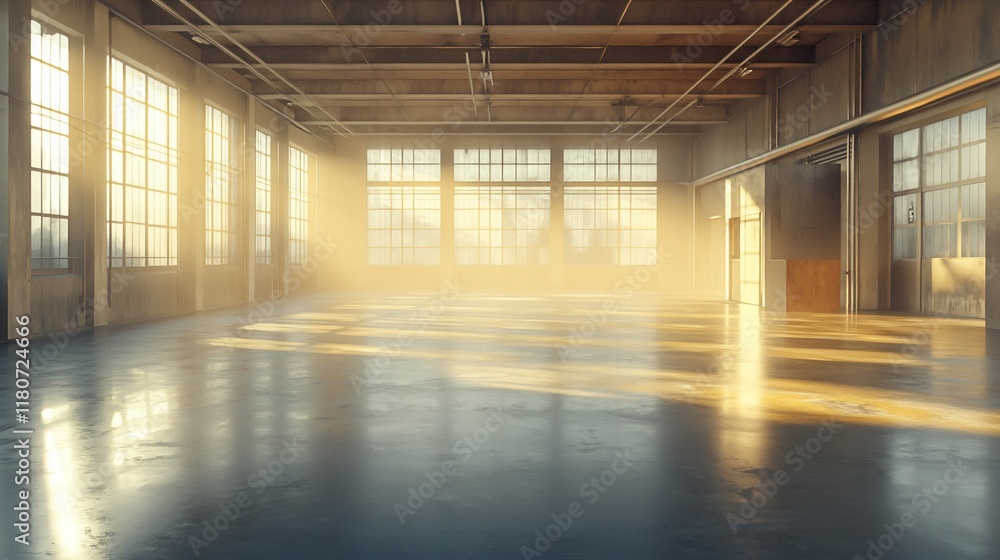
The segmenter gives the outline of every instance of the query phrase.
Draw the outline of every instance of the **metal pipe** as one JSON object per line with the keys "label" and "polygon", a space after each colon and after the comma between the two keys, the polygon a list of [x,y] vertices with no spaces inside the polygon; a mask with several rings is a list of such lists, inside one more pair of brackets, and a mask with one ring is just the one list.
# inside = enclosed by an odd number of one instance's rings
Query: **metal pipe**
{"label": "metal pipe", "polygon": [[730,51],[726,55],[691,86],[677,99],[652,120],[629,137],[627,141],[631,141],[652,125],[660,118],[671,110],[678,102],[689,94],[699,85],[705,80],[741,48],[755,36],[787,7],[795,0],[786,0],[786,2],[781,6],[756,28],[742,41]]}
{"label": "metal pipe", "polygon": [[[304,92],[271,67],[252,51],[234,38],[207,16],[200,11],[187,0],[178,0],[182,4],[202,19],[216,31],[243,51],[304,99],[313,102]],[[232,58],[243,63],[245,67],[279,91],[275,85],[249,64],[243,61],[230,50],[212,37],[201,31],[199,27],[171,8],[162,0],[152,0],[159,6],[181,22],[188,26],[201,37],[211,42]],[[348,134],[354,134],[351,130],[344,126],[332,115],[316,103],[317,108],[331,120],[341,126],[347,134],[338,130],[334,129],[337,133],[346,138]],[[311,109],[303,105],[303,109],[311,115],[318,117]]]}
{"label": "metal pipe", "polygon": [[[818,0],[815,4],[796,18],[770,39],[759,47],[744,60],[742,64],[735,67],[728,72],[711,87],[706,92],[702,92],[702,96],[712,91],[742,69],[745,69],[747,64],[776,41],[776,39],[786,33],[799,23],[827,5],[832,0]],[[640,143],[646,140],[684,112],[685,108],[662,123],[651,132],[646,134],[640,141]]]}
{"label": "metal pipe", "polygon": [[852,132],[861,127],[887,120],[903,113],[921,108],[953,95],[964,92],[1000,79],[1000,61],[941,85],[932,88],[881,108],[853,118],[820,132],[713,173],[691,182],[695,186],[701,186],[730,176],[841,135]]}
{"label": "metal pipe", "polygon": [[[266,102],[262,97],[247,90],[241,85],[185,52],[148,30],[141,24],[111,5],[102,0],[102,4],[108,9],[111,14],[152,38],[191,62],[211,73],[231,85],[235,88],[246,93],[280,118],[286,120],[292,125],[306,133],[324,142],[329,142],[311,130],[281,112]],[[109,36],[109,46],[113,44]]]}

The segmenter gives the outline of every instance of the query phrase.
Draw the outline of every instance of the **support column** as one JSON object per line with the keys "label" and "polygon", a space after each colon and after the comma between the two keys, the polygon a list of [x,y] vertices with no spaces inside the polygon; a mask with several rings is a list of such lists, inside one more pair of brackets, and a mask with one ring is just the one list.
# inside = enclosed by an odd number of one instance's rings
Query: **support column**
{"label": "support column", "polygon": [[986,190],[986,327],[993,329],[1000,329],[1000,166],[992,164],[1000,161],[1000,86],[993,86],[987,95],[987,120],[986,161],[991,163],[987,165]]}
{"label": "support column", "polygon": [[0,54],[7,62],[0,69],[0,164],[0,206],[0,281],[5,287],[0,293],[0,305],[5,319],[4,340],[16,337],[17,317],[30,313],[30,245],[31,241],[30,194],[30,102],[30,34],[30,3],[22,0],[0,0]]}
{"label": "support column", "polygon": [[108,100],[107,87],[107,58],[110,52],[109,37],[110,15],[108,8],[104,4],[96,3],[92,12],[93,22],[84,38],[84,76],[81,91],[85,91],[84,108],[85,145],[91,145],[90,157],[83,160],[84,248],[83,255],[84,297],[89,309],[87,327],[105,326],[109,323],[107,250],[108,246],[107,211],[107,166],[103,155],[107,153]]}
{"label": "support column", "polygon": [[272,147],[274,154],[272,161],[275,166],[272,175],[274,179],[272,190],[272,260],[277,278],[275,284],[281,292],[287,296],[288,287],[285,273],[288,269],[289,257],[288,251],[289,243],[289,152],[290,148],[289,133],[290,126],[285,121],[279,121],[274,134]]}
{"label": "support column", "polygon": [[559,144],[552,147],[550,158],[550,176],[551,182],[549,239],[550,243],[549,257],[550,275],[550,288],[554,290],[564,290],[565,256],[564,201],[563,146]]}
{"label": "support column", "polygon": [[450,281],[455,275],[455,211],[454,150],[449,143],[441,147],[441,168],[440,207],[441,216],[440,221],[440,264],[441,276],[444,281]]}
{"label": "support column", "polygon": [[241,207],[242,221],[245,227],[239,228],[243,236],[243,242],[241,246],[245,249],[241,260],[246,280],[245,284],[247,301],[254,301],[256,292],[255,284],[256,276],[256,237],[257,233],[256,214],[257,199],[256,186],[257,173],[256,164],[256,107],[255,100],[247,95],[244,124],[243,147],[243,162]]}
{"label": "support column", "polygon": [[180,151],[178,177],[178,204],[179,208],[178,255],[179,309],[189,313],[204,309],[205,229],[205,209],[206,205],[205,186],[206,169],[204,157],[205,149],[205,107],[203,89],[203,78],[200,70],[192,68],[183,72],[178,81],[180,85],[178,125]]}

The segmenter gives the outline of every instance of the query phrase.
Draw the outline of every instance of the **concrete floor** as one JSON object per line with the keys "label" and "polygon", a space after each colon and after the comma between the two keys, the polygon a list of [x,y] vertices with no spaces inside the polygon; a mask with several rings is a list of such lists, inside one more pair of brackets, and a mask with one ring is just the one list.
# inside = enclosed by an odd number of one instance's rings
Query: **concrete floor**
{"label": "concrete floor", "polygon": [[[323,295],[287,302],[261,322],[244,310],[228,310],[79,335],[34,373],[31,547],[13,545],[13,425],[2,425],[0,558],[115,559],[486,559],[503,558],[646,559],[1000,559],[1000,337],[975,321],[907,317],[771,314],[749,306],[646,295],[460,296]],[[13,377],[4,372],[3,408],[12,409]],[[13,371],[14,348],[8,346],[3,372]],[[48,341],[40,338],[33,346],[40,356]]]}

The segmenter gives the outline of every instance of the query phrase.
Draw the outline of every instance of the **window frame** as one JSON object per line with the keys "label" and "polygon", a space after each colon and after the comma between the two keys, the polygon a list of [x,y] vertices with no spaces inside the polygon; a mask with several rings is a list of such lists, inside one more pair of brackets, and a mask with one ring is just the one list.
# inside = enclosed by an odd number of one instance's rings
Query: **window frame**
{"label": "window frame", "polygon": [[[179,264],[179,129],[180,88],[173,81],[117,51],[113,51],[106,56],[107,69],[106,100],[109,115],[107,121],[108,144],[107,155],[108,160],[107,193],[107,265],[109,269],[160,270],[176,270]],[[166,99],[167,145],[157,144],[165,153],[163,163],[168,176],[166,190],[150,189],[147,180],[141,187],[127,184],[125,163],[127,128],[125,121],[126,106],[124,102],[128,67],[144,76],[146,88],[142,95],[148,99],[150,79],[166,87]],[[140,222],[130,222],[125,219],[126,191],[129,187],[143,189],[146,202],[142,225],[145,231],[142,257],[125,257],[127,244],[124,235],[128,224],[136,225]],[[165,194],[168,200],[166,226],[156,224],[152,226],[167,229],[167,256],[149,257],[149,234],[148,195],[150,190]],[[114,84],[113,68],[115,62],[122,64],[122,131],[113,129],[115,118],[113,106]],[[116,183],[122,185],[122,220],[115,220],[113,216],[113,187]],[[122,225],[123,256],[115,258],[111,228],[116,225]],[[143,123],[144,136],[142,141],[147,155],[150,143],[148,129],[149,103],[143,102],[145,109]],[[122,182],[114,181],[114,151],[122,153]],[[122,136],[122,150],[114,150],[116,133]],[[148,264],[151,258],[166,260],[166,264]],[[147,176],[150,161],[148,155],[143,157]],[[141,259],[143,264],[130,264],[129,259]],[[171,213],[171,196],[173,201]]]}
{"label": "window frame", "polygon": [[[565,186],[563,196],[563,210],[564,260],[567,265],[574,266],[641,266],[653,264],[659,255],[659,206],[657,185],[642,183],[622,183],[618,184],[578,184]],[[611,232],[616,232],[616,244],[578,246],[573,244],[573,231],[604,231],[606,236]],[[573,258],[574,249],[603,249],[615,251],[615,262],[579,262]],[[572,221],[569,217],[571,212],[583,212],[593,210],[595,227],[580,229],[569,227]],[[586,190],[592,190],[595,203],[593,208],[571,206],[570,202],[574,194],[581,193]],[[637,210],[652,211],[653,221],[652,228],[636,228],[633,223]],[[635,231],[652,232],[653,241],[651,245],[637,245],[633,241]],[[636,195],[652,195],[653,208],[640,208],[633,205]],[[596,227],[601,211],[607,219],[613,213],[617,215],[617,227],[612,228],[609,224],[601,228]],[[651,250],[652,262],[632,262],[635,250]],[[613,194],[616,199],[616,207],[606,206],[599,208],[595,202],[602,196],[606,199]],[[628,193],[628,220],[622,219],[624,209],[622,202],[626,189]],[[629,244],[626,246],[622,244],[622,232],[628,232]],[[622,263],[622,254],[627,249],[630,253],[629,262]],[[627,228],[620,227],[625,221],[629,222]]]}
{"label": "window frame", "polygon": [[[265,129],[258,127],[255,130],[255,137],[254,206],[254,263],[260,265],[273,265],[275,257],[274,252],[274,233],[273,228],[274,206],[274,179],[276,152],[274,135]],[[262,153],[260,142],[262,138],[267,140],[267,153]],[[267,176],[262,178],[261,173],[264,160],[262,156],[266,157],[266,172]],[[261,233],[260,228],[262,217],[267,226],[267,233]],[[263,260],[260,253],[261,239],[266,247]],[[262,198],[266,198],[266,208],[262,210],[261,205]]]}
{"label": "window frame", "polygon": [[[287,245],[288,255],[287,262],[291,265],[299,265],[308,262],[311,239],[310,230],[311,223],[310,218],[311,206],[313,155],[308,151],[290,143],[287,148],[288,160],[288,241]],[[296,167],[296,161],[304,161],[304,167]],[[305,211],[301,217],[297,214],[296,209]],[[302,249],[301,254],[296,250],[297,246]],[[296,185],[302,182],[301,189]],[[303,237],[296,237],[301,232]],[[301,228],[295,226],[300,223]]]}
{"label": "window frame", "polygon": [[[914,126],[888,134],[890,167],[891,171],[890,190],[892,197],[890,260],[894,262],[912,262],[928,259],[984,258],[980,256],[965,257],[966,244],[963,235],[963,224],[985,220],[981,218],[966,220],[963,215],[963,189],[985,182],[985,174],[973,177],[962,178],[962,164],[966,149],[981,146],[985,152],[986,134],[974,140],[965,141],[966,117],[982,112],[985,120],[985,109],[980,103],[931,117]],[[954,223],[956,230],[954,242],[955,256],[943,257],[926,257],[928,212],[935,211],[925,203],[928,196],[944,195],[937,191],[945,191],[957,189],[957,208]],[[956,179],[929,185],[927,175],[928,158],[956,153]],[[954,133],[956,139],[953,144],[937,149],[926,148],[928,132],[951,121],[958,123]],[[897,231],[902,227],[916,229],[916,257],[900,258],[896,254]],[[915,219],[912,224],[897,224],[897,201],[915,195],[916,203],[914,207]],[[916,184],[905,188],[896,188],[899,184],[897,172],[901,164],[914,164],[916,169]],[[903,148],[897,149],[897,142],[911,134],[916,137],[915,155],[902,154]],[[949,221],[933,221],[929,225],[936,227],[953,223]],[[985,157],[981,161],[981,166],[986,166]]]}
{"label": "window frame", "polygon": [[[206,137],[204,162],[206,167],[204,190],[205,227],[204,232],[205,266],[231,266],[239,263],[240,236],[241,168],[236,154],[240,153],[241,124],[237,117],[219,105],[205,100],[205,125]],[[225,186],[229,200],[215,199],[211,185],[216,173],[222,171],[227,177]],[[227,155],[226,161],[217,161],[211,157],[215,152],[212,141],[217,135],[225,145],[223,154]],[[222,228],[212,227],[215,223],[212,209],[216,204],[224,208],[224,223]],[[227,125],[227,136],[216,130],[211,122],[214,113],[218,113]],[[218,255],[214,254],[213,234],[217,234],[226,241],[223,254]]]}
{"label": "window frame", "polygon": [[[71,121],[77,100],[73,98],[74,68],[80,68],[82,61],[73,45],[81,39],[69,30],[37,17],[30,19],[29,54],[29,78],[32,90],[29,95],[30,117],[30,150],[29,179],[31,191],[29,213],[31,236],[29,245],[30,271],[32,275],[70,274],[74,268],[73,244],[74,222],[73,161],[75,157],[72,147],[74,133]],[[65,111],[44,105],[34,95],[35,63],[49,67],[65,75],[65,100]],[[61,222],[65,233],[64,255],[34,257],[36,249],[34,227],[36,217],[39,221],[52,220]],[[36,25],[40,35],[58,35],[65,39],[65,47],[60,49],[60,58],[65,55],[64,68],[43,57],[45,53],[36,53],[34,47]],[[65,162],[52,162],[45,166],[44,150],[36,150],[36,131],[40,140],[46,135],[62,137],[65,151]],[[59,209],[62,213],[46,211],[42,208],[44,177],[58,177],[64,184],[64,191],[59,193]],[[45,244],[41,242],[37,248],[40,253],[44,252]],[[35,192],[35,179],[38,175],[38,193]],[[47,127],[42,125],[48,121],[56,121]],[[51,199],[52,192],[47,192],[44,198]],[[53,239],[49,236],[49,249]]]}
{"label": "window frame", "polygon": [[[443,151],[438,148],[420,148],[397,144],[381,144],[367,147],[366,164],[365,261],[367,266],[377,267],[394,266],[441,266],[444,258],[443,231],[444,190],[442,177],[443,167]],[[436,232],[436,245],[418,245],[418,232]],[[415,227],[417,216],[429,210],[435,219],[431,221],[432,227]],[[389,210],[389,226],[373,223],[374,212]],[[389,195],[389,207],[372,207],[373,196],[384,196]],[[415,262],[418,250],[431,250],[428,262]],[[407,152],[411,152],[414,169],[409,174],[405,171]],[[386,263],[372,257],[379,252],[388,252],[389,257]],[[373,240],[383,236],[389,240],[386,244],[373,244]],[[436,204],[427,206],[417,205],[420,200],[434,200]],[[399,226],[392,225],[395,212],[399,213]],[[421,159],[422,171],[418,174],[417,159]],[[375,161],[371,159],[374,154],[379,154]],[[394,258],[398,251],[399,263]],[[408,218],[410,227],[404,226]],[[397,200],[400,207],[394,206]],[[395,172],[398,164],[400,171]]]}
{"label": "window frame", "polygon": [[[552,191],[550,185],[515,183],[480,183],[467,185],[456,185],[454,196],[454,257],[456,266],[548,266],[551,262],[551,225]],[[542,243],[521,245],[517,242],[518,234],[534,232]],[[477,227],[460,227],[460,211],[476,217]],[[475,207],[460,206],[459,196],[474,196],[478,203]],[[460,234],[473,235],[479,243],[472,245],[459,243]],[[475,262],[462,262],[461,255],[463,251],[476,254]],[[521,251],[526,251],[525,256],[535,252],[537,263],[526,257],[526,262],[519,262]],[[536,206],[529,203],[536,195],[544,198],[544,204]],[[492,227],[496,211],[500,213],[501,228]],[[527,211],[533,211],[534,215],[527,219],[533,222],[530,227],[523,225]],[[505,262],[507,251],[513,251],[515,262]],[[508,212],[513,213],[513,227],[506,227]],[[491,221],[487,227],[483,227],[482,222],[484,211]],[[500,196],[500,207],[495,207],[492,203]],[[483,262],[484,251],[489,255],[488,262]],[[515,242],[509,245],[506,241],[509,235]],[[489,206],[484,208],[482,204],[486,196]],[[513,197],[513,207],[508,205],[509,197]],[[494,257],[499,253],[499,262],[494,262]],[[484,237],[488,238],[488,243],[482,244]],[[526,202],[524,206],[520,201],[522,196]],[[499,244],[493,242],[499,235]]]}

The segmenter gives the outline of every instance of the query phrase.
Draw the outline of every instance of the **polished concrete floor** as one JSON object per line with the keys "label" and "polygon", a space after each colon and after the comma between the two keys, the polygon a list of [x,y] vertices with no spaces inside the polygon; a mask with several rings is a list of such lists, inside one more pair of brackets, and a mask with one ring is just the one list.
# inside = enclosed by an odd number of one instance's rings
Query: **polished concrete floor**
{"label": "polished concrete floor", "polygon": [[[771,314],[750,306],[648,295],[596,294],[517,296],[451,293],[401,296],[348,294],[316,296],[285,302],[272,313],[227,310],[77,335],[34,369],[30,547],[14,543],[14,438],[11,414],[2,414],[0,558],[111,559],[513,559],[522,558],[625,559],[1000,559],[1000,337],[977,321],[872,315]],[[12,409],[14,348],[7,346],[2,395],[4,410]],[[40,357],[50,340],[37,339],[32,346]]]}

